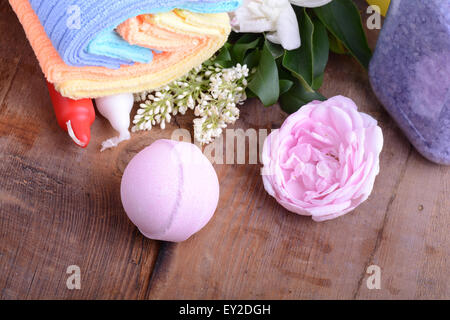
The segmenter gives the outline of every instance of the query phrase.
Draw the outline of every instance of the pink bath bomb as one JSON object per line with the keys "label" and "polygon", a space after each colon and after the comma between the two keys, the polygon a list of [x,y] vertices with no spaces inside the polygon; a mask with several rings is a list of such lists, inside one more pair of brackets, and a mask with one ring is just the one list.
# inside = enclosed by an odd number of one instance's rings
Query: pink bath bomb
{"label": "pink bath bomb", "polygon": [[170,140],[158,140],[134,157],[125,169],[121,184],[121,197],[123,206],[129,218],[145,236],[152,239],[176,242],[184,241],[204,227],[212,217],[217,207],[219,196],[219,185],[217,175],[212,165],[196,145]]}

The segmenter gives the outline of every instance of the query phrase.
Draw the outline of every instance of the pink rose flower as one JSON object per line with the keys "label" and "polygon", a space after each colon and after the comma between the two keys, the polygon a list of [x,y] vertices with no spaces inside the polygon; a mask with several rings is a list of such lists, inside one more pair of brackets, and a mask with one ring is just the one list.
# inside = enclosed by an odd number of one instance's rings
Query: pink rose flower
{"label": "pink rose flower", "polygon": [[336,218],[351,211],[368,198],[373,188],[375,178],[379,172],[379,157],[383,143],[382,132],[375,119],[368,115],[357,111],[357,107],[351,99],[341,96],[336,96],[324,102],[316,101],[310,103],[288,117],[280,129],[273,132],[269,135],[264,144],[262,159],[264,165],[262,173],[265,190],[288,210],[298,214],[311,216],[316,221],[323,221]]}

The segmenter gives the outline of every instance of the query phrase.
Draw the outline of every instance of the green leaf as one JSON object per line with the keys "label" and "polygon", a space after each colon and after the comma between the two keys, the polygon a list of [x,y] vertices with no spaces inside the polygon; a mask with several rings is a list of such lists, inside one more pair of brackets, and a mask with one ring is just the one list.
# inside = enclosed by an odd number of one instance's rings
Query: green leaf
{"label": "green leaf", "polygon": [[266,39],[268,47],[274,58],[275,59],[277,59],[281,57],[285,52],[282,46],[278,44],[275,44],[267,40]]}
{"label": "green leaf", "polygon": [[251,98],[257,98],[257,97],[251,90],[247,88],[246,93],[248,99]]}
{"label": "green leaf", "polygon": [[237,34],[239,38],[234,42],[237,44],[250,43],[258,39],[260,39],[262,38],[262,34],[254,33],[239,33]]}
{"label": "green leaf", "polygon": [[305,89],[305,87],[299,82],[301,81],[297,81],[290,90],[283,94],[280,98],[280,103],[282,110],[288,113],[294,113],[303,106],[314,100],[320,100],[322,101],[327,99],[318,92],[311,92]]}
{"label": "green leaf", "polygon": [[340,54],[344,54],[348,53],[348,52],[347,48],[343,45],[342,41],[341,41],[334,36],[331,32],[328,33],[330,48],[330,50],[335,53]]}
{"label": "green leaf", "polygon": [[281,79],[279,80],[280,88],[280,95],[282,95],[291,89],[294,84],[294,82],[290,80]]}
{"label": "green leaf", "polygon": [[229,43],[226,43],[221,49],[219,52],[219,53],[216,58],[216,60],[227,61],[231,61],[231,57],[230,50],[229,50],[231,46]]}
{"label": "green leaf", "polygon": [[313,83],[313,38],[314,26],[311,20],[307,14],[304,8],[295,7],[296,14],[299,22],[299,26],[302,43],[300,48],[296,49],[297,50],[286,51],[283,61],[283,66],[290,71],[297,78],[298,78],[309,91],[313,91],[311,87]]}
{"label": "green leaf", "polygon": [[232,61],[229,49],[230,45],[228,44],[226,44],[219,52],[215,59],[211,61],[211,65],[212,63],[216,63],[226,68],[230,67],[232,65]]}
{"label": "green leaf", "polygon": [[244,58],[243,63],[244,64],[251,70],[256,67],[258,66],[260,60],[261,54],[261,50],[257,48],[251,52]]}
{"label": "green leaf", "polygon": [[253,76],[251,81],[249,82],[248,87],[261,101],[265,106],[269,106],[274,104],[278,101],[280,89],[279,88],[279,82],[278,69],[274,58],[267,45],[267,41],[266,41],[261,52],[261,58],[256,72]]}
{"label": "green leaf", "polygon": [[242,63],[248,50],[254,49],[258,46],[260,42],[260,38],[258,38],[250,42],[239,42],[246,36],[243,36],[237,43],[233,45],[231,51],[231,55],[235,64],[238,63]]}
{"label": "green leaf", "polygon": [[325,26],[321,22],[319,19],[315,18],[313,20],[314,27],[313,40],[313,82],[312,86],[314,90],[319,89],[322,85],[325,68],[328,62],[329,54],[329,46],[328,33]]}
{"label": "green leaf", "polygon": [[323,73],[319,76],[314,78],[313,84],[312,88],[314,89],[312,90],[318,90],[322,86],[324,78],[324,73]]}
{"label": "green leaf", "polygon": [[367,39],[364,31],[360,14],[357,8],[351,0],[333,0],[333,1],[324,6],[315,8],[313,10],[321,21],[334,36],[341,41],[354,57],[367,69],[372,55],[372,53],[368,45]]}

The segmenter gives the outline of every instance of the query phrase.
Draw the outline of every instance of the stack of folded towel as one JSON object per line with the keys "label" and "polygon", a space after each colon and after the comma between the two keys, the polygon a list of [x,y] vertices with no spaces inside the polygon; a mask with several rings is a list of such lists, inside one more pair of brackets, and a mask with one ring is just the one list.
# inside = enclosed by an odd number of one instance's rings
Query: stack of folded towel
{"label": "stack of folded towel", "polygon": [[102,97],[122,93],[133,93],[158,88],[178,78],[211,57],[225,43],[230,32],[229,18],[225,12],[235,10],[242,0],[75,0],[9,0],[21,23],[34,50],[46,77],[63,96],[74,99]]}

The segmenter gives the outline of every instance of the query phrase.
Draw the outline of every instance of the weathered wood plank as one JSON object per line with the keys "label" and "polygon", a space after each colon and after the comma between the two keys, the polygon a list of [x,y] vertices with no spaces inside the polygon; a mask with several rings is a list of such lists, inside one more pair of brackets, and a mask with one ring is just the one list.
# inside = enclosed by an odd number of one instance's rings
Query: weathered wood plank
{"label": "weathered wood plank", "polygon": [[392,201],[387,213],[384,227],[380,234],[380,241],[373,253],[373,263],[381,266],[383,290],[359,290],[358,298],[420,299],[444,299],[450,297],[450,272],[448,258],[450,254],[449,218],[450,208],[450,169],[432,164],[414,151],[408,160],[402,173],[401,180],[392,197]]}
{"label": "weathered wood plank", "polygon": [[[169,138],[176,127],[192,129],[192,118],[181,117],[164,131],[156,129],[149,133],[138,134],[115,150],[103,153],[98,152],[99,143],[115,133],[100,116],[93,126],[93,140],[88,150],[79,150],[57,126],[41,72],[20,26],[6,1],[0,3],[0,158],[0,298],[114,299],[129,298],[283,298],[288,299],[313,298],[449,298],[449,210],[450,168],[430,164],[414,151],[373,95],[365,72],[349,57],[331,55],[322,93],[328,96],[342,94],[353,98],[361,109],[379,120],[384,132],[385,144],[381,159],[381,171],[370,199],[354,212],[337,220],[321,223],[287,212],[264,192],[259,171],[260,165],[215,165],[220,181],[221,193],[218,211],[205,229],[183,244],[170,244],[145,239],[127,219],[121,207],[119,189],[121,176],[126,165],[135,154],[159,138]],[[276,107],[264,108],[252,99],[242,109],[242,116],[235,128],[277,128],[286,116]],[[382,268],[382,290],[368,290],[366,286],[366,268],[374,263]],[[66,268],[73,264],[80,266],[82,274],[82,290],[69,291],[66,287]],[[376,30],[368,33],[371,45],[376,44]]]}

